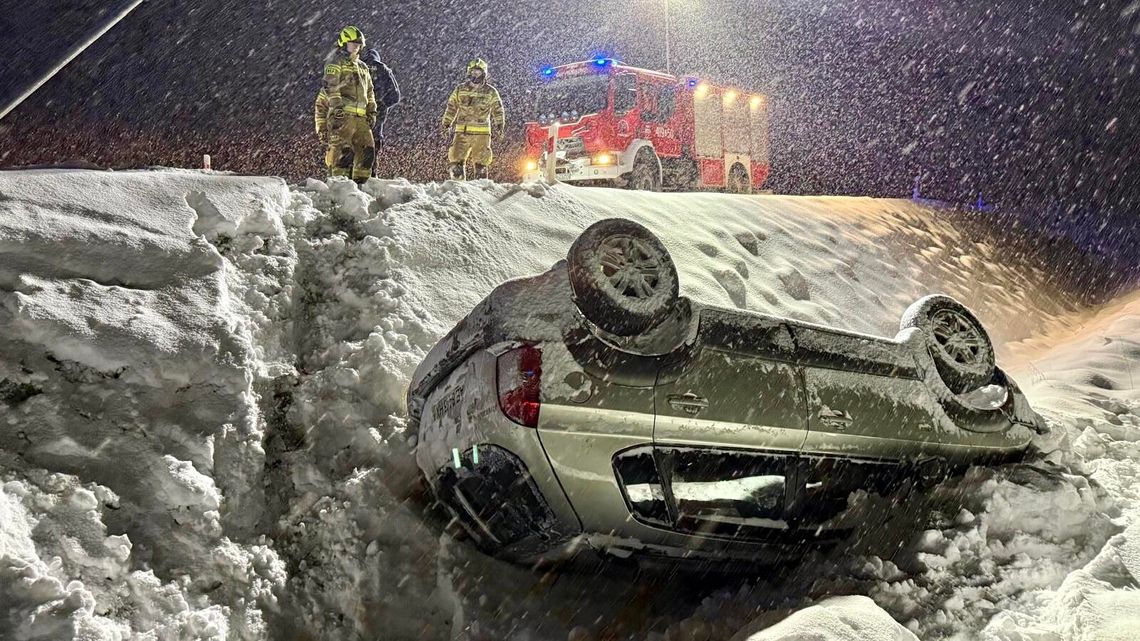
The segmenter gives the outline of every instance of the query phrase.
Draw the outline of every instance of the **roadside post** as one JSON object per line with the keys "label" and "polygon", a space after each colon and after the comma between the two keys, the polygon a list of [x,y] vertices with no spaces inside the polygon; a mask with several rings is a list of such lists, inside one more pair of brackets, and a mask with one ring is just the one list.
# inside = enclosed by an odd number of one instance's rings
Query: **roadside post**
{"label": "roadside post", "polygon": [[548,128],[549,136],[549,145],[547,151],[545,171],[546,182],[553,185],[556,181],[557,143],[558,139],[559,121],[555,118]]}

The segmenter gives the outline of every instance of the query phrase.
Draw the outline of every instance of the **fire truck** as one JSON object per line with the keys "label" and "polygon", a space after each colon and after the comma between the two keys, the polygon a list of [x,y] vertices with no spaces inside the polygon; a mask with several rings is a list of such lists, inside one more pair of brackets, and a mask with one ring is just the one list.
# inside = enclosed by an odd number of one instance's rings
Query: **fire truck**
{"label": "fire truck", "polygon": [[734,193],[749,193],[761,187],[769,172],[767,99],[763,95],[747,93],[693,76],[677,76],[628,66],[608,57],[543,68],[535,95],[535,119],[526,125],[526,156],[523,169],[524,180],[539,179],[548,173],[550,157],[554,153],[554,178],[563,182],[615,186],[650,191],[720,189]]}

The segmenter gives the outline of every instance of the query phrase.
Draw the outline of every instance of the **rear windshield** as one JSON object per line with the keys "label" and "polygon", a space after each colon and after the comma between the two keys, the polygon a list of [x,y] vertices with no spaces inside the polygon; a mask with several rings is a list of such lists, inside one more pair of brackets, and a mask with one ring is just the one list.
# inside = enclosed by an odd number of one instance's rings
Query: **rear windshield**
{"label": "rear windshield", "polygon": [[577,111],[579,115],[598,113],[606,108],[608,97],[609,75],[589,75],[569,78],[557,78],[540,86],[537,90],[535,117],[555,115],[559,116],[564,112],[570,113]]}

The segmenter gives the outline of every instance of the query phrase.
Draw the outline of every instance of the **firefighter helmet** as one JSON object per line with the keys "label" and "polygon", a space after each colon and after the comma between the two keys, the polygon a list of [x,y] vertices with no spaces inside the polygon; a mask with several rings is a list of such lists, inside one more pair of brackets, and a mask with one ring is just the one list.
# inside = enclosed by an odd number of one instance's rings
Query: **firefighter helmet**
{"label": "firefighter helmet", "polygon": [[488,72],[488,66],[487,62],[482,59],[476,58],[478,59],[471,60],[467,65],[467,73],[469,73],[475,69],[480,69],[486,76]]}
{"label": "firefighter helmet", "polygon": [[343,47],[350,42],[359,42],[363,47],[365,43],[365,39],[363,34],[356,26],[347,26],[340,31],[338,41],[338,47]]}

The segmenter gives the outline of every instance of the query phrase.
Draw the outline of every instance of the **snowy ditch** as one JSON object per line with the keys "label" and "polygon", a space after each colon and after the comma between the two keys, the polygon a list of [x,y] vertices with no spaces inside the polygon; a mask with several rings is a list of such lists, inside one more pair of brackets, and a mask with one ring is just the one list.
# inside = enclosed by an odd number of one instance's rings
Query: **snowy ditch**
{"label": "snowy ditch", "polygon": [[[907,202],[851,198],[645,194],[481,182],[415,185],[402,181],[372,181],[361,191],[346,181],[288,187],[278,179],[175,172],[122,173],[37,171],[0,174],[0,639],[798,639],[1034,639],[1134,638],[1139,635],[1140,532],[1135,531],[1140,423],[1140,298],[1126,298],[1100,311],[1080,311],[1032,255],[1011,256],[988,239],[959,232],[939,211]],[[876,497],[854,497],[872,509],[897,511],[900,526],[831,551],[805,552],[791,564],[728,576],[703,576],[617,564],[590,571],[545,572],[502,564],[441,533],[444,525],[424,514],[402,399],[410,373],[433,343],[500,281],[547,270],[591,221],[612,215],[634,218],[664,238],[681,270],[682,293],[708,303],[749,308],[891,336],[903,309],[924,293],[943,290],[974,307],[995,338],[1001,359],[1054,429],[1038,443],[1045,454],[1032,464],[979,469],[941,486],[919,504],[884,505]]]}

